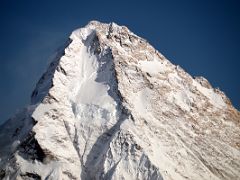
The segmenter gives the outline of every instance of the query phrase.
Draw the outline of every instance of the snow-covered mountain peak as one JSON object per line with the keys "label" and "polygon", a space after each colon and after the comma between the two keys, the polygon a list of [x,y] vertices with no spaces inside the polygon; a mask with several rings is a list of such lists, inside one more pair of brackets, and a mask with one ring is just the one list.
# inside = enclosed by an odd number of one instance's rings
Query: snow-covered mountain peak
{"label": "snow-covered mountain peak", "polygon": [[132,33],[127,27],[118,25],[114,23],[106,24],[95,21],[91,21],[87,26],[73,31],[66,43],[56,54],[48,68],[37,84],[31,98],[31,105],[5,123],[0,129],[0,177],[4,179],[121,179],[230,179],[238,179],[240,171],[240,127],[240,114],[232,105],[224,93],[217,89],[213,89],[209,82],[203,77],[193,78],[178,66],[174,65],[155,49],[145,40]]}

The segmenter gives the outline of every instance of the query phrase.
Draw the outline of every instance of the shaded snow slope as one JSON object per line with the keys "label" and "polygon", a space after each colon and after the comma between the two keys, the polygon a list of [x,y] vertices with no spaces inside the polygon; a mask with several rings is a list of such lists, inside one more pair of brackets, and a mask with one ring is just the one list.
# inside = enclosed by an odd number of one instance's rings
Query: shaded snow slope
{"label": "shaded snow slope", "polygon": [[92,20],[86,27],[74,31],[65,46],[57,52],[51,64],[38,83],[31,97],[31,106],[16,115],[0,127],[0,179],[90,179],[124,179],[128,180],[137,179],[161,180],[182,179],[206,180],[213,179],[238,179],[240,174],[240,114],[231,104],[227,97],[219,89],[213,89],[206,79],[201,77],[193,78],[178,66],[175,66],[143,39],[130,32],[126,27],[116,25],[115,23],[105,24]]}

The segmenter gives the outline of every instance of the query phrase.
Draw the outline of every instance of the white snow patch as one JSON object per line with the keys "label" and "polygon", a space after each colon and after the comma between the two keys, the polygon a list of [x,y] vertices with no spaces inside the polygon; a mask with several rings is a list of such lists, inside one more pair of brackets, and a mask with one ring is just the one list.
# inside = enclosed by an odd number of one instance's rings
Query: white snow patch
{"label": "white snow patch", "polygon": [[189,97],[190,92],[180,91],[175,92],[171,91],[168,95],[168,100],[174,104],[178,105],[181,109],[188,111],[190,111],[191,102],[193,101],[191,97]]}
{"label": "white snow patch", "polygon": [[150,115],[149,110],[151,108],[150,105],[151,105],[148,100],[151,95],[151,90],[147,88],[146,88],[144,89],[143,89],[132,96],[133,98],[134,96],[133,102],[132,100],[133,104],[133,105],[136,111],[141,117],[145,118],[149,118]]}
{"label": "white snow patch", "polygon": [[165,63],[164,62],[160,62],[157,58],[155,58],[151,61],[141,61],[139,62],[139,66],[141,69],[141,70],[150,74],[154,74],[152,75],[159,73],[163,73],[165,72],[167,68]]}
{"label": "white snow patch", "polygon": [[89,28],[78,28],[80,29],[75,29],[77,30],[73,31],[70,37],[71,39],[75,40],[79,39],[80,40],[84,39],[82,40],[86,40],[88,36],[92,33],[93,30]]}
{"label": "white snow patch", "polygon": [[213,89],[209,89],[202,86],[197,81],[193,80],[193,84],[197,89],[199,91],[205,96],[208,98],[209,98],[210,102],[217,107],[220,108],[226,107],[226,105],[221,96],[221,95],[218,94],[213,91]]}

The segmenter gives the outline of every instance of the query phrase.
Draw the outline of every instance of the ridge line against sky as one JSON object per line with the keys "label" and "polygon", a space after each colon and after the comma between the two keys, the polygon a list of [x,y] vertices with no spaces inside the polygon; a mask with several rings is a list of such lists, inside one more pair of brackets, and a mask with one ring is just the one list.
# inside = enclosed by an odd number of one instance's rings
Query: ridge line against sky
{"label": "ridge line against sky", "polygon": [[4,121],[20,109],[29,103],[31,93],[42,73],[46,70],[49,59],[56,49],[64,43],[73,30],[86,25],[89,21],[94,20],[108,23],[113,21],[120,25],[126,25],[131,31],[144,38],[172,62],[179,65],[190,74],[194,76],[203,76],[210,81],[213,87],[219,87],[231,100],[236,108],[240,109],[240,79],[239,62],[240,42],[240,2],[235,0],[222,0],[221,2],[214,0],[193,1],[187,0],[181,2],[176,0],[168,1],[128,1],[124,0],[120,1],[79,1],[75,0],[63,1],[58,1],[54,0],[50,1],[31,1],[3,0],[0,7],[1,21],[0,35],[2,41],[0,45],[0,78],[1,82],[0,95],[0,121]]}

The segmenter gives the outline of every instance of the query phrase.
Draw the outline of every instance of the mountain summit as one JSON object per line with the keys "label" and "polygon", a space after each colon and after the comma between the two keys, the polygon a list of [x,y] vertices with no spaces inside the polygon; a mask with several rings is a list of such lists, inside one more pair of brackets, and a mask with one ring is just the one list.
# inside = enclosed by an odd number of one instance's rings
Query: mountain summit
{"label": "mountain summit", "polygon": [[155,49],[145,40],[132,33],[127,27],[118,25],[114,23],[106,24],[95,21],[91,21],[88,25],[73,32],[68,41],[56,54],[48,68],[37,84],[31,98],[31,105],[19,112],[0,127],[0,179],[11,179],[27,180],[31,179],[58,180],[74,179],[79,180],[99,180],[103,179],[126,180],[179,180],[183,179],[200,180],[227,180],[240,179],[240,113],[231,104],[228,98],[220,90],[212,88],[209,82],[203,77],[193,78],[178,66],[174,65]]}

